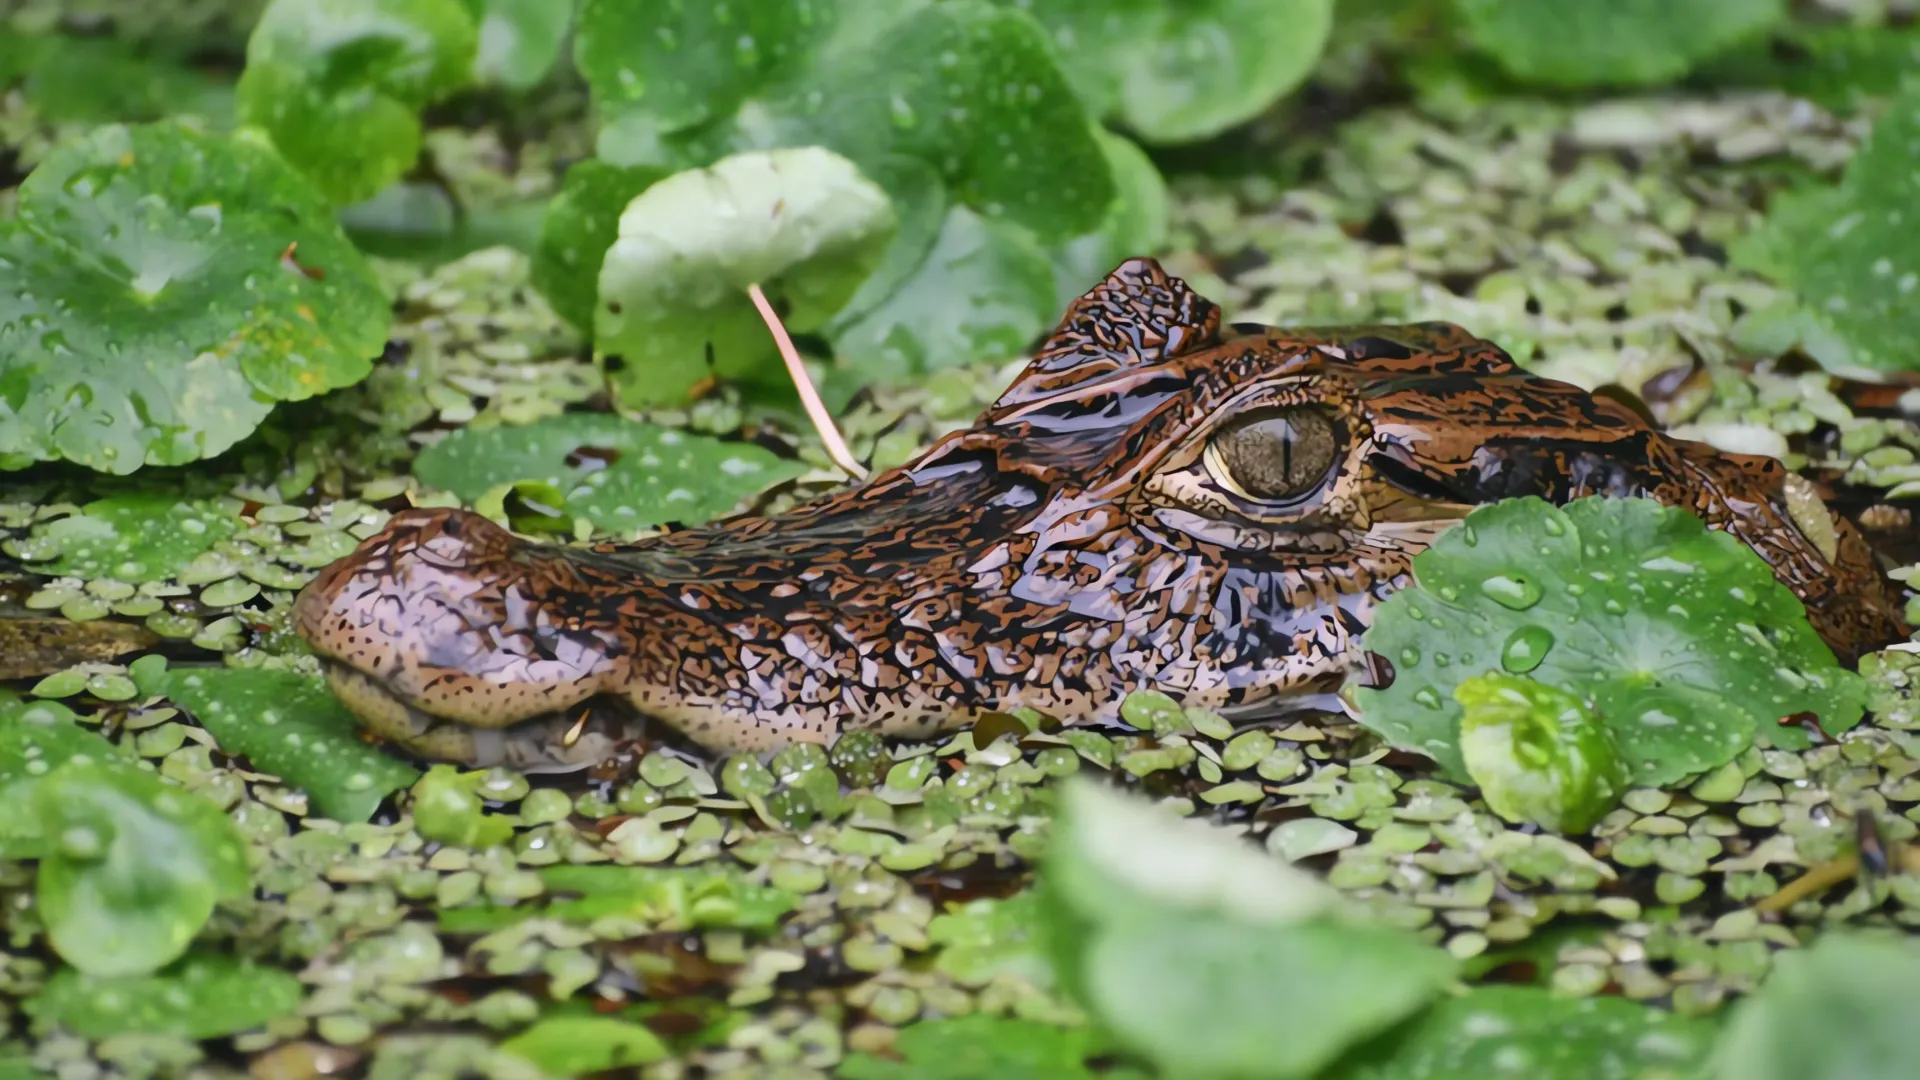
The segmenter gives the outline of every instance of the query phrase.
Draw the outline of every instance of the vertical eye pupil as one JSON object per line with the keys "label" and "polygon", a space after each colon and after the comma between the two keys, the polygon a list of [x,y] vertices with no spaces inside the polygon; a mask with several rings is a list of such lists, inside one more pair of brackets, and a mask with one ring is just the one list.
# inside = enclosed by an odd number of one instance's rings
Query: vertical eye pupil
{"label": "vertical eye pupil", "polygon": [[1317,487],[1332,468],[1337,453],[1338,436],[1334,420],[1325,410],[1310,406],[1297,406],[1257,411],[1223,425],[1209,445],[1214,463],[1230,485],[1251,498],[1274,502],[1297,496]]}

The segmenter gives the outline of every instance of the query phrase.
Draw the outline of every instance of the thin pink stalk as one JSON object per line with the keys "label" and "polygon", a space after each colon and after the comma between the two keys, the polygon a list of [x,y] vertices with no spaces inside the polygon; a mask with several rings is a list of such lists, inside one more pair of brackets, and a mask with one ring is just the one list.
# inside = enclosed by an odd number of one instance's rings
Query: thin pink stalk
{"label": "thin pink stalk", "polygon": [[856,480],[865,480],[867,472],[854,457],[817,392],[800,356],[784,326],[757,283],[748,285],[748,291],[756,307],[775,340],[784,362],[809,418],[833,463]]}

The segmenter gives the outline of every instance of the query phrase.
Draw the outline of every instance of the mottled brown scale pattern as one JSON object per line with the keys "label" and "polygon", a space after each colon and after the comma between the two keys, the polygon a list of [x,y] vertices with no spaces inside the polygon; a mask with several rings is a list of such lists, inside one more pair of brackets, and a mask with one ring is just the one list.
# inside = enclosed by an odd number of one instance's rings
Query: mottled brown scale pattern
{"label": "mottled brown scale pattern", "polygon": [[[966,724],[984,711],[1026,706],[1067,718],[1113,718],[1125,691],[1150,687],[1242,719],[1334,703],[1375,605],[1410,580],[1410,558],[1477,504],[1531,493],[1560,503],[1590,494],[1644,495],[1687,507],[1756,548],[1804,600],[1821,635],[1845,658],[1907,633],[1862,539],[1843,519],[1832,559],[1797,528],[1784,503],[1785,470],[1775,460],[1726,454],[1660,434],[1623,405],[1520,371],[1500,349],[1450,324],[1302,329],[1221,325],[1218,309],[1148,260],[1132,260],[1074,305],[1019,379],[969,428],[943,439],[912,463],[776,516],[735,519],[626,544],[579,548],[524,541],[463,510],[407,510],[311,584],[297,602],[296,627],[326,660],[332,686],[373,731],[430,758],[558,771],[592,764],[634,731],[604,711],[578,726],[581,703],[607,694],[717,750],[763,749],[858,728],[918,737]],[[1212,430],[1254,410],[1322,409],[1339,435],[1325,479],[1289,500],[1260,502],[1221,478],[1204,453]]]}

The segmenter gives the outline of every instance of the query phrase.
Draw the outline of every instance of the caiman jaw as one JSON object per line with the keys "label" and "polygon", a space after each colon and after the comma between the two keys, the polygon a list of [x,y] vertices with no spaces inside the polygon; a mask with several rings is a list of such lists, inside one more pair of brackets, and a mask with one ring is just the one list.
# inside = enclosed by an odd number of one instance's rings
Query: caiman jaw
{"label": "caiman jaw", "polygon": [[1858,531],[1795,506],[1781,465],[1670,438],[1625,406],[1522,370],[1498,347],[1452,325],[1223,329],[1218,308],[1147,260],[1132,260],[1075,303],[1014,384],[967,429],[944,437],[911,463],[771,517],[745,517],[620,544],[562,546],[524,541],[469,510],[410,509],[318,576],[295,603],[294,627],[329,664],[328,681],[371,730],[427,758],[551,771],[581,767],[638,731],[630,721],[578,718],[589,701],[615,697],[714,752],[758,752],[862,729],[905,738],[931,738],[991,711],[1031,708],[1077,724],[1115,720],[1126,693],[1149,688],[1241,720],[1264,718],[1337,690],[1378,603],[1413,580],[1412,561],[1438,530],[1476,506],[1525,495],[1560,504],[1592,495],[1649,497],[1687,509],[1761,553],[1836,653],[1848,658],[1907,633]]}
{"label": "caiman jaw", "polygon": [[400,699],[374,678],[345,664],[325,659],[322,666],[329,689],[354,713],[369,734],[428,760],[457,762],[472,769],[504,766],[528,774],[567,773],[587,768],[613,755],[621,744],[642,739],[646,722],[609,703],[591,703],[565,713],[548,713],[505,728],[476,728],[438,717]]}

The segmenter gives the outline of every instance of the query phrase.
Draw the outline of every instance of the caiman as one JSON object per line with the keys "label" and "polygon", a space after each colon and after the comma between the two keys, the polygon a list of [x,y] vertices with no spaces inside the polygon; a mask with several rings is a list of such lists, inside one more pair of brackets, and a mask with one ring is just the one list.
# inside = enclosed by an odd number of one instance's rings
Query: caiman
{"label": "caiman", "polygon": [[[1114,719],[1125,692],[1149,687],[1243,723],[1306,707],[1335,708],[1375,606],[1411,580],[1410,559],[1477,505],[1511,497],[1645,496],[1686,508],[1753,547],[1803,602],[1818,633],[1846,661],[1909,632],[1860,532],[1803,495],[1807,484],[1773,458],[1732,454],[1663,434],[1625,404],[1522,371],[1503,350],[1450,324],[1283,329],[1221,322],[1221,310],[1150,260],[1132,259],[1074,303],[1016,380],[969,428],[944,436],[912,462],[773,516],[745,516],[625,543],[572,546],[523,540],[476,513],[455,509],[408,509],[314,580],[298,598],[294,624],[323,659],[331,686],[373,733],[428,759],[563,772],[604,760],[653,717],[713,751],[759,750],[865,728],[890,736],[925,738],[1022,705],[1073,723]],[[624,700],[632,709],[581,709],[599,695]]]}

